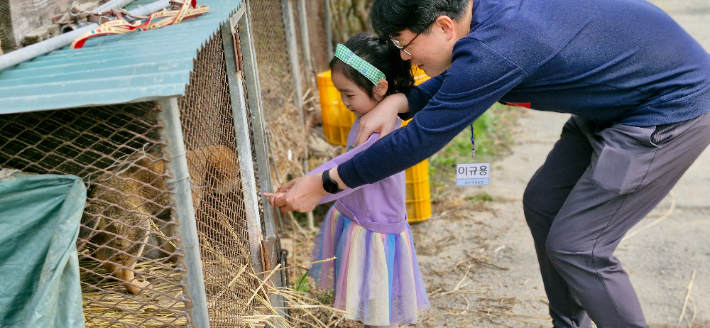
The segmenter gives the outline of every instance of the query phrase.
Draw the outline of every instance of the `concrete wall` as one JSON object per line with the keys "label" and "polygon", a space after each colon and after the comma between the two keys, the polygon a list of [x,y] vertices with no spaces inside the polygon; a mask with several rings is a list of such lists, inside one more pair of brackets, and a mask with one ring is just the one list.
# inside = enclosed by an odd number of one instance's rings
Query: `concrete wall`
{"label": "concrete wall", "polygon": [[[66,12],[70,9],[72,4],[76,0],[0,0],[0,38],[2,41],[2,48],[6,53],[20,46],[25,35],[41,27],[50,25],[52,17]],[[96,0],[77,0],[81,4],[92,2],[99,2]]]}

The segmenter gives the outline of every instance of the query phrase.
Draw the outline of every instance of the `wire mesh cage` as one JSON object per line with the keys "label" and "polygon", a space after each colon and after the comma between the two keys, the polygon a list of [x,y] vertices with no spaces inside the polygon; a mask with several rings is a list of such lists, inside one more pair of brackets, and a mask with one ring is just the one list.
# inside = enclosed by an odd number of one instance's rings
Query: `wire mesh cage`
{"label": "wire mesh cage", "polygon": [[252,158],[240,159],[233,150],[237,150],[236,135],[232,111],[222,37],[220,33],[216,33],[197,56],[195,67],[185,94],[178,101],[185,145],[188,153],[188,166],[194,168],[194,176],[205,176],[204,182],[193,179],[193,199],[201,252],[210,321],[212,327],[232,327],[240,323],[238,315],[252,313],[255,305],[248,300],[258,284],[257,280],[243,272],[251,267],[248,228],[239,167],[241,160],[252,161]]}
{"label": "wire mesh cage", "polygon": [[[183,96],[133,103],[0,115],[0,167],[42,174],[72,174],[81,177],[88,186],[87,202],[77,242],[86,325],[90,327],[222,327],[245,326],[256,311],[256,294],[267,300],[256,274],[272,266],[260,251],[263,232],[271,230],[264,226],[264,203],[258,201],[257,193],[269,177],[268,162],[264,161],[265,149],[261,111],[250,107],[259,97],[255,71],[244,68],[244,57],[253,58],[253,47],[247,32],[238,30],[247,24],[246,11],[243,6],[233,17],[235,24],[226,23],[216,30],[197,52]],[[200,252],[190,253],[192,240]],[[189,197],[183,197],[180,190],[188,190]],[[193,269],[202,267],[197,276]]]}
{"label": "wire mesh cage", "polygon": [[275,179],[284,181],[288,175],[297,176],[303,174],[303,168],[298,160],[298,156],[304,156],[303,152],[306,141],[302,126],[302,115],[294,100],[297,92],[291,66],[291,60],[297,60],[289,57],[287,37],[296,37],[296,30],[287,33],[289,28],[285,24],[284,0],[279,1],[267,0],[252,0],[250,4],[254,40],[260,80],[261,96],[263,104],[264,118],[268,125],[267,132],[272,146],[271,150],[280,176]]}
{"label": "wire mesh cage", "polygon": [[170,192],[165,182],[170,175],[163,164],[168,155],[162,151],[165,142],[160,138],[160,125],[157,120],[158,107],[153,103],[132,104],[6,115],[0,116],[0,167],[12,168],[34,173],[71,174],[82,177],[88,186],[87,205],[83,216],[77,245],[79,254],[82,291],[87,326],[109,326],[121,323],[140,326],[186,325],[186,320],[183,278],[184,270],[179,263],[184,254],[174,246],[181,243],[173,227],[179,223],[171,213]]}

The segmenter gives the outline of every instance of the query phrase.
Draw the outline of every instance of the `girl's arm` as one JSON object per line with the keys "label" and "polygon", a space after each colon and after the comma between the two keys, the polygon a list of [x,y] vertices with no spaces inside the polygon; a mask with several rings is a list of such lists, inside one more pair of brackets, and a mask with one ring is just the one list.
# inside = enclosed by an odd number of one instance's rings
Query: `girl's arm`
{"label": "girl's arm", "polygon": [[[345,187],[342,191],[336,194],[331,194],[324,191],[320,186],[322,182],[321,174],[323,171],[330,170],[347,161],[370,146],[379,139],[379,133],[373,133],[365,143],[347,152],[336,157],[310,172],[306,175],[292,180],[280,187],[273,193],[264,193],[264,196],[268,197],[270,205],[282,207],[276,203],[285,202],[282,198],[292,186],[306,184],[318,189],[323,196],[313,196],[316,197],[321,197],[318,204],[329,202],[345,196],[363,187],[364,185],[353,188],[349,188]],[[340,178],[338,177],[337,170],[332,170],[330,175],[332,179],[336,180],[341,186],[345,186]],[[304,211],[296,207],[281,208],[282,212],[293,210]],[[309,196],[308,207],[315,206],[315,199]],[[301,203],[301,201],[292,201],[296,203]],[[285,203],[291,203],[287,199]]]}
{"label": "girl's arm", "polygon": [[[379,139],[379,133],[373,133],[367,140],[366,142],[345,153],[338,156],[329,161],[308,173],[309,175],[316,174],[320,175],[323,171],[329,170],[351,159],[352,157],[366,149]],[[319,203],[320,204],[335,200],[347,195],[358,189],[362,188],[362,186],[355,188],[347,188],[336,194],[331,194],[329,193],[323,197]]]}
{"label": "girl's arm", "polygon": [[[521,82],[527,77],[527,72],[515,63],[478,40],[464,38],[458,42],[452,58],[452,65],[447,71],[446,77],[435,95],[429,101],[425,108],[418,112],[408,125],[384,137],[378,142],[337,167],[339,179],[343,185],[354,187],[375,182],[415,165],[430,156],[443,147],[477,118],[488,108]],[[321,186],[319,176],[304,176],[286,186],[291,190],[273,204],[283,211],[294,210],[307,212],[313,209],[317,199],[321,199],[326,193]]]}

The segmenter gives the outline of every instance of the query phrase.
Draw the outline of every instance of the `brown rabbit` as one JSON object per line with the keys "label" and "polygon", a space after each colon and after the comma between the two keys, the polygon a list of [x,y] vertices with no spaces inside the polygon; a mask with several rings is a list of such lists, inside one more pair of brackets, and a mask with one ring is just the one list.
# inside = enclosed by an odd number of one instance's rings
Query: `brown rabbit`
{"label": "brown rabbit", "polygon": [[[121,169],[116,173],[99,178],[89,192],[86,209],[82,220],[85,226],[93,228],[93,233],[83,232],[84,237],[96,245],[95,257],[102,262],[104,268],[122,282],[129,292],[136,294],[148,286],[148,282],[141,282],[134,278],[134,270],[137,260],[142,256],[151,231],[151,221],[157,217],[164,222],[155,222],[167,237],[171,237],[173,233],[172,228],[165,228],[165,223],[170,220],[170,199],[167,186],[162,176],[165,171],[165,163],[158,154],[137,154],[128,159],[129,166]],[[186,152],[188,169],[193,186],[193,205],[196,210],[200,204],[206,187],[211,187],[222,193],[230,192],[239,186],[238,161],[236,154],[225,146],[213,145]],[[168,255],[176,250],[169,242],[163,242],[161,246]]]}

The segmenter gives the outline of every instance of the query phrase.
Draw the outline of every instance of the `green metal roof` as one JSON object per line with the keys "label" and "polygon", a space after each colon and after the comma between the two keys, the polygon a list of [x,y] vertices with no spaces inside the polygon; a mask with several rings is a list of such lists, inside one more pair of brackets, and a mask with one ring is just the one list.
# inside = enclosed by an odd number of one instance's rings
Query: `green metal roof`
{"label": "green metal roof", "polygon": [[[241,4],[243,0],[199,0],[197,4],[210,6],[210,12],[178,24],[151,31],[96,37],[88,40],[82,49],[71,49],[67,47],[33,59],[0,72],[0,114],[4,114],[99,105],[126,103],[184,94],[197,52]],[[155,1],[139,0],[129,5],[128,10],[139,4],[145,4]]]}

